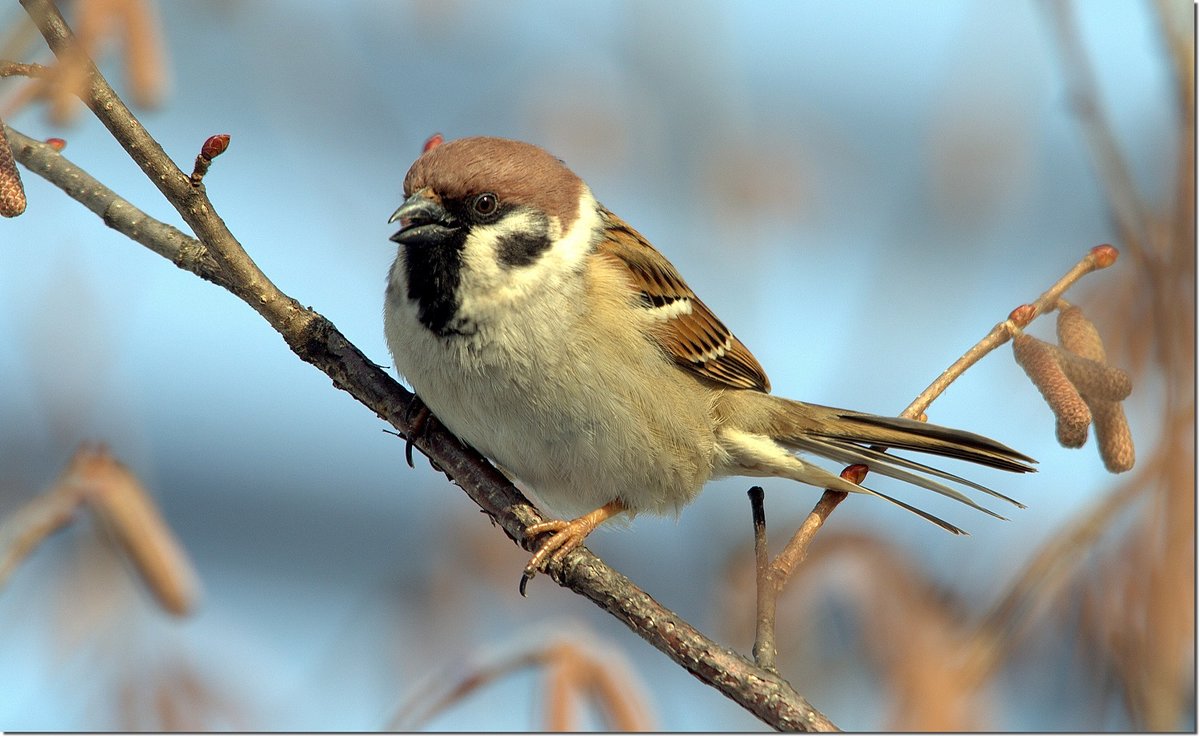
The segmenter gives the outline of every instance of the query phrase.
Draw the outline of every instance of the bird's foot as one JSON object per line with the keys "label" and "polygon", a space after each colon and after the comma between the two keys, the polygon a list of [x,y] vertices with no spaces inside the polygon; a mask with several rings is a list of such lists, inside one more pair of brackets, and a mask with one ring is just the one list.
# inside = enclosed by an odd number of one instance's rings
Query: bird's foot
{"label": "bird's foot", "polygon": [[532,538],[545,533],[554,533],[537,548],[524,570],[519,587],[520,594],[524,596],[527,583],[540,571],[545,571],[549,566],[560,564],[566,555],[582,545],[587,536],[591,534],[599,524],[613,516],[626,510],[620,501],[613,501],[600,508],[569,521],[561,520],[552,520],[530,526],[525,532],[526,538]]}

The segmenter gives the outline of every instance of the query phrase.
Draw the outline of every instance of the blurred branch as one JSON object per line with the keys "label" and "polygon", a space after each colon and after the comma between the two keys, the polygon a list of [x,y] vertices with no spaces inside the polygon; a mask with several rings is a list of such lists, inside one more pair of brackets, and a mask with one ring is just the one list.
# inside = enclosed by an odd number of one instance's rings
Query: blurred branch
{"label": "blurred branch", "polygon": [[512,673],[531,668],[544,671],[543,708],[545,715],[544,730],[552,732],[579,731],[575,708],[580,696],[588,698],[605,719],[604,729],[620,732],[653,731],[653,721],[644,702],[638,680],[623,664],[608,657],[604,645],[589,643],[577,629],[569,635],[548,636],[544,631],[537,632],[534,641],[507,653],[489,653],[470,661],[461,677],[450,673],[432,673],[423,685],[413,691],[383,727],[387,731],[413,731],[419,729],[447,709],[484,687]]}
{"label": "blurred branch", "polygon": [[51,68],[40,64],[32,63],[24,63],[6,60],[0,60],[0,78],[15,76],[20,76],[34,78],[41,78],[50,76],[53,73]]}
{"label": "blurred branch", "polygon": [[1113,521],[1120,512],[1127,510],[1136,498],[1152,486],[1147,482],[1161,472],[1161,459],[1156,458],[1142,468],[1088,511],[1077,517],[1056,533],[1048,543],[1041,547],[1000,599],[982,619],[979,626],[980,632],[994,641],[993,656],[999,661],[1001,643],[1011,642],[1026,623],[1034,618],[1035,608],[1052,600],[1091,552],[1102,535],[1111,528]]}
{"label": "blurred branch", "polygon": [[1176,100],[1179,110],[1186,122],[1193,118],[1195,110],[1195,73],[1194,40],[1189,32],[1194,18],[1194,4],[1191,12],[1171,0],[1156,0],[1155,9],[1161,35],[1169,57],[1176,87]]}
{"label": "blurred branch", "polygon": [[1107,194],[1121,239],[1132,249],[1136,258],[1144,258],[1146,254],[1146,208],[1135,186],[1128,166],[1118,147],[1111,128],[1100,104],[1099,92],[1092,69],[1077,32],[1072,8],[1066,0],[1058,0],[1047,5],[1063,58],[1071,104],[1079,116],[1089,144],[1094,153],[1100,181],[1107,187]]}
{"label": "blurred branch", "polygon": [[195,574],[186,555],[136,476],[114,458],[105,447],[84,444],[78,449],[51,489],[29,501],[26,505],[0,523],[0,589],[23,559],[47,537],[72,521],[76,508],[88,505],[96,518],[112,536],[119,549],[130,561],[160,605],[171,614],[182,616],[190,613],[198,596],[199,588]]}
{"label": "blurred branch", "polygon": [[17,510],[0,521],[0,590],[4,587],[12,573],[29,554],[46,538],[69,523],[80,502],[78,494],[64,492],[62,488],[56,486],[52,491],[34,497]]}
{"label": "blurred branch", "polygon": [[[194,185],[134,116],[90,60],[85,59],[86,84],[82,93],[84,102],[179,213],[197,237],[195,241],[142,213],[88,176],[86,187],[74,185],[86,174],[48,146],[38,144],[7,129],[17,159],[104,218],[105,222],[180,266],[223,287],[247,303],[275,329],[299,357],[326,373],[334,382],[409,439],[455,482],[518,544],[527,545],[525,529],[544,520],[534,507],[485,459],[435,423],[416,434],[406,411],[413,396],[364,355],[325,318],[280,291],[261,271],[221,220],[201,185]],[[592,600],[704,682],[716,688],[769,725],[786,730],[831,730],[837,728],[779,676],[760,668],[708,638],[583,548],[571,553],[552,575],[557,582]],[[59,60],[79,54],[69,27],[49,0],[21,0]]]}

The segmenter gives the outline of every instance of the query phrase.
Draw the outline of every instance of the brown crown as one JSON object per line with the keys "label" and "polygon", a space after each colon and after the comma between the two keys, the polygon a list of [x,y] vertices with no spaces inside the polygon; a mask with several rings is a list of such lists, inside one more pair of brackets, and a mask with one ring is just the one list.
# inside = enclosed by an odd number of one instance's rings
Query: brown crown
{"label": "brown crown", "polygon": [[564,229],[569,228],[577,215],[583,182],[558,159],[535,145],[508,139],[489,137],[468,137],[441,144],[426,151],[414,162],[404,181],[405,196],[427,187],[443,199],[456,199],[491,191],[504,203],[530,206],[549,216],[558,217]]}

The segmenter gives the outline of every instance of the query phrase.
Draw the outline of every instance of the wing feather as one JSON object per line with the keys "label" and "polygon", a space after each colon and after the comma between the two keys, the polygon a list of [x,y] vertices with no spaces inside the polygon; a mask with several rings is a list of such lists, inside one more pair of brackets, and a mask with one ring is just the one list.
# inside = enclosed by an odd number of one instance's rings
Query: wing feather
{"label": "wing feather", "polygon": [[598,251],[614,259],[626,268],[641,296],[646,309],[658,311],[663,316],[662,328],[653,335],[678,364],[699,375],[731,387],[767,392],[771,386],[764,370],[744,344],[721,322],[684,281],[674,266],[634,229],[606,209],[602,209],[606,235],[598,244]]}

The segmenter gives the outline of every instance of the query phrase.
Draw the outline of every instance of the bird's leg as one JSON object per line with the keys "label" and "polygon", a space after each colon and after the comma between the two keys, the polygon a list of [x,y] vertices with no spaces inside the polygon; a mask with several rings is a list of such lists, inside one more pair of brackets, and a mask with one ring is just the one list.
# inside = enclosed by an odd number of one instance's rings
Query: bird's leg
{"label": "bird's leg", "polygon": [[555,533],[542,543],[538,548],[524,570],[520,586],[520,593],[524,596],[526,583],[547,565],[559,563],[566,555],[581,545],[586,537],[600,524],[611,517],[626,511],[624,504],[617,499],[593,511],[569,521],[561,520],[552,520],[530,526],[525,533],[526,537],[531,538],[546,532]]}
{"label": "bird's leg", "polygon": [[412,455],[413,445],[413,438],[419,436],[427,430],[427,422],[431,416],[431,412],[421,399],[414,393],[406,408],[406,417],[411,417],[415,411],[416,417],[411,419],[410,423],[411,431],[406,439],[405,448],[405,459],[410,468],[415,468]]}

